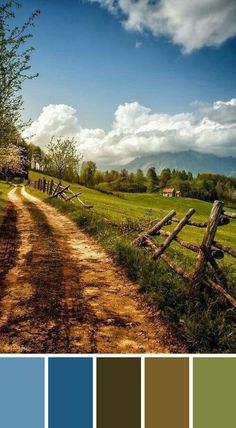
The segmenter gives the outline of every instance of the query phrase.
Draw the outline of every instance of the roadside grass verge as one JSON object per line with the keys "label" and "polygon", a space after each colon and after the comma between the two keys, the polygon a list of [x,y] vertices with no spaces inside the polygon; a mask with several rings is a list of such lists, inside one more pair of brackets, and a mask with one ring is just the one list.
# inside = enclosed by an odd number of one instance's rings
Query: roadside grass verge
{"label": "roadside grass verge", "polygon": [[[138,282],[140,292],[144,294],[161,313],[163,318],[168,322],[176,336],[185,343],[190,353],[236,353],[236,312],[218,292],[202,285],[193,293],[186,281],[176,275],[160,260],[153,262],[146,251],[132,245],[132,241],[147,220],[142,219],[142,223],[136,218],[115,222],[113,217],[108,218],[93,210],[89,211],[72,204],[50,198],[45,194],[28,186],[28,191],[66,214],[79,226],[85,231],[96,238],[118,263],[124,267],[130,279]],[[230,264],[226,264],[225,269],[230,277],[230,283],[234,284],[236,279],[235,270]],[[193,257],[184,257],[182,252],[180,257],[185,268],[189,269],[193,263]],[[229,292],[236,297],[236,291],[233,285],[228,287]],[[172,253],[178,260],[180,255]],[[208,211],[211,209],[209,204]]]}
{"label": "roadside grass verge", "polygon": [[0,212],[3,209],[6,204],[8,199],[7,196],[8,193],[11,188],[6,182],[2,181],[0,181]]}

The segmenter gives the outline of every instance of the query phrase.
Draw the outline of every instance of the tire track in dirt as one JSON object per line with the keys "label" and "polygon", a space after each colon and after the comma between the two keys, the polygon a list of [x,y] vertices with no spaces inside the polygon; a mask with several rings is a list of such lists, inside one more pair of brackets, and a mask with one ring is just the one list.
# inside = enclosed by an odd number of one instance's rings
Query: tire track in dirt
{"label": "tire track in dirt", "polygon": [[42,352],[67,352],[68,344],[67,319],[62,297],[63,297],[62,272],[60,258],[57,251],[57,246],[50,229],[44,222],[42,216],[35,221],[30,209],[26,209],[20,197],[15,194],[15,189],[9,193],[9,198],[14,206],[17,214],[17,226],[20,243],[15,265],[4,278],[4,287],[5,293],[0,305],[0,352],[26,352],[31,353]]}
{"label": "tire track in dirt", "polygon": [[[128,280],[122,269],[114,263],[98,243],[84,233],[69,219],[54,208],[32,196],[23,189],[21,194],[28,204],[33,204],[44,216],[56,243],[62,266],[64,289],[64,296],[59,296],[66,308],[67,316],[68,346],[65,352],[102,353],[154,353],[185,352],[182,346],[172,336],[169,330],[155,311],[148,307],[144,300],[137,292],[137,285]],[[61,352],[60,347],[55,346],[54,352]],[[44,258],[41,263],[47,271]]]}
{"label": "tire track in dirt", "polygon": [[0,300],[3,295],[4,291],[4,279],[9,270],[14,266],[15,260],[17,256],[18,241],[18,236],[16,224],[16,212],[13,204],[9,202],[3,216],[0,226]]}

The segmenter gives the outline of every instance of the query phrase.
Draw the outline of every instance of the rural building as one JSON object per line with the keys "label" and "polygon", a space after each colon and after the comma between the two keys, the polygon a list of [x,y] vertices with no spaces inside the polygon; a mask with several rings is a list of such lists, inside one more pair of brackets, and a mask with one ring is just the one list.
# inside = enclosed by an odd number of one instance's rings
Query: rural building
{"label": "rural building", "polygon": [[162,192],[162,195],[165,197],[174,197],[175,195],[175,189],[173,188],[164,188]]}
{"label": "rural building", "polygon": [[181,192],[179,191],[177,191],[173,188],[164,188],[162,192],[162,195],[165,197],[181,197]]}

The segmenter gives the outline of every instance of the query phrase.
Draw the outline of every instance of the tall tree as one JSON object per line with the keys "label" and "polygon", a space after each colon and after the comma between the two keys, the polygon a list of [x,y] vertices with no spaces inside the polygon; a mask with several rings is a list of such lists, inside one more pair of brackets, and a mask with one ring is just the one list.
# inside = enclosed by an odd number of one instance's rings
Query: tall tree
{"label": "tall tree", "polygon": [[80,175],[80,181],[87,186],[93,186],[95,180],[96,164],[92,161],[84,161],[82,165]]}
{"label": "tall tree", "polygon": [[[168,183],[171,178],[171,172],[169,168],[166,168],[162,170],[160,176],[160,183],[161,187],[165,187]],[[177,171],[177,175],[178,177],[178,173]]]}
{"label": "tall tree", "polygon": [[147,172],[147,176],[146,174],[147,180],[147,188],[149,192],[154,192],[152,191],[156,190],[158,183],[158,178],[156,172],[155,167],[150,167]]}
{"label": "tall tree", "polygon": [[23,106],[23,101],[21,91],[23,82],[28,79],[32,79],[38,75],[30,75],[30,64],[31,54],[34,48],[28,45],[29,39],[33,36],[30,32],[30,27],[34,26],[35,17],[39,15],[40,11],[35,11],[23,25],[19,26],[14,24],[17,9],[22,5],[16,1],[9,1],[0,5],[0,145],[5,146],[10,143],[17,143],[21,138],[20,133],[24,125],[21,119],[21,113]]}
{"label": "tall tree", "polygon": [[69,138],[64,139],[60,137],[56,139],[53,137],[47,147],[48,151],[49,164],[48,167],[51,172],[59,179],[72,179],[78,174],[80,163],[82,157],[78,150],[78,145],[74,138]]}

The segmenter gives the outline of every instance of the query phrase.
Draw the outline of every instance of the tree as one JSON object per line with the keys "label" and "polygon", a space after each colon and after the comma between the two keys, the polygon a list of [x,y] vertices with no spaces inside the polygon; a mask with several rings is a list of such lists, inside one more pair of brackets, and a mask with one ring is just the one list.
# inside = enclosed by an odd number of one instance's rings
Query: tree
{"label": "tree", "polygon": [[69,179],[74,178],[74,176],[78,174],[80,164],[82,157],[78,150],[78,146],[76,141],[72,138],[68,138],[64,139],[60,137],[56,139],[53,136],[50,142],[47,147],[49,163],[48,168],[57,178],[62,179]]}
{"label": "tree", "polygon": [[90,161],[84,161],[82,165],[80,175],[80,179],[81,183],[85,184],[85,185],[90,187],[94,185],[94,178],[96,170],[96,165],[94,162]]}
{"label": "tree", "polygon": [[166,168],[161,171],[160,179],[160,183],[161,187],[165,187],[170,179],[171,179],[171,172],[169,168]]}
{"label": "tree", "polygon": [[24,153],[24,148],[13,144],[10,144],[6,147],[0,147],[0,172],[4,177],[6,179],[13,175],[22,175],[25,171],[25,167],[26,159]]}
{"label": "tree", "polygon": [[137,182],[144,182],[145,180],[143,172],[141,169],[137,169],[136,174],[136,178]]}
{"label": "tree", "polygon": [[147,188],[149,192],[154,192],[152,191],[156,190],[158,183],[158,178],[156,172],[155,167],[150,167],[147,172],[147,176],[146,174],[147,180]]}
{"label": "tree", "polygon": [[6,146],[10,143],[16,143],[21,140],[20,132],[23,128],[23,124],[21,120],[21,112],[23,104],[22,96],[20,92],[24,81],[28,79],[32,79],[38,75],[29,75],[31,54],[34,48],[29,46],[25,47],[32,35],[29,31],[30,27],[34,26],[35,17],[39,15],[39,11],[35,11],[25,23],[21,26],[14,26],[15,11],[21,6],[17,1],[8,1],[0,6],[0,146]]}
{"label": "tree", "polygon": [[29,158],[30,164],[32,169],[42,169],[43,159],[45,155],[43,151],[40,147],[33,144],[29,144],[28,146],[29,152]]}

